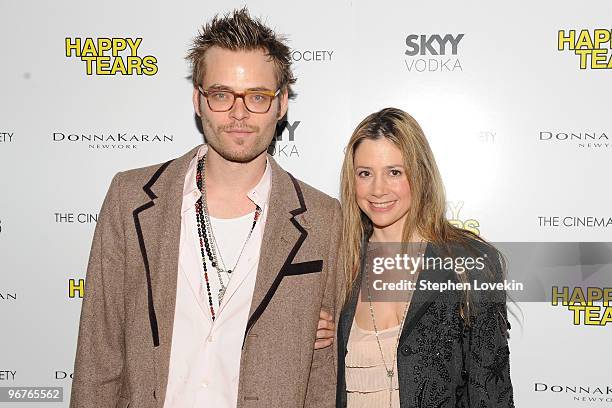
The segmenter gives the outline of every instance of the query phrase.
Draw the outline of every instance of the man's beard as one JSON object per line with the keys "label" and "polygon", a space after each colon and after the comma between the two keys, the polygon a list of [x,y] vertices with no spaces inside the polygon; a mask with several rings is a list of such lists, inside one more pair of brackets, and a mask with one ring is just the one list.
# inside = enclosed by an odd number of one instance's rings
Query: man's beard
{"label": "man's beard", "polygon": [[[224,159],[231,162],[240,163],[247,163],[252,161],[266,151],[271,141],[267,142],[266,138],[260,134],[260,127],[235,123],[218,126],[213,132],[210,122],[203,118],[202,123],[206,141],[209,147],[219,154]],[[252,137],[256,139],[252,145],[248,150],[237,150],[224,145],[220,136],[224,132],[230,129],[234,130],[241,129],[254,133],[248,138]],[[248,142],[253,142],[243,139],[239,139],[237,145],[241,146]]]}

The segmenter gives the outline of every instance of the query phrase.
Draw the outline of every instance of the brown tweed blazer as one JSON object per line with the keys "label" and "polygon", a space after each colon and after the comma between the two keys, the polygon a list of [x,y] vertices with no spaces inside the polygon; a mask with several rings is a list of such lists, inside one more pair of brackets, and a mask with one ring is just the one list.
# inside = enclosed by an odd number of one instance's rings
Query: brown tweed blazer
{"label": "brown tweed blazer", "polygon": [[[95,232],[88,267],[80,322],[70,408],[132,407],[163,407],[168,376],[176,295],[183,183],[190,161],[197,153],[197,147],[181,157],[163,164],[119,173],[114,177],[102,207]],[[338,319],[342,275],[337,267],[337,262],[341,215],[338,201],[295,179],[269,157],[272,173],[271,195],[249,320],[244,332],[237,406],[241,408],[262,407],[331,407],[335,406],[336,370],[336,346],[312,351],[320,308],[330,310]]]}

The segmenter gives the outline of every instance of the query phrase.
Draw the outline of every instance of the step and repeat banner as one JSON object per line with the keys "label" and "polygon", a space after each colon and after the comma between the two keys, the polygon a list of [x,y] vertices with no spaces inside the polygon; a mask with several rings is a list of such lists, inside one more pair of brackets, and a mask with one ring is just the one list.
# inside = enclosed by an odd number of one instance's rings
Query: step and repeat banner
{"label": "step and repeat banner", "polygon": [[[612,155],[612,4],[607,0],[595,0],[584,5],[571,1],[465,2],[327,1],[304,2],[248,1],[249,12],[289,38],[297,81],[285,126],[276,136],[273,158],[297,177],[337,198],[343,150],[355,126],[368,114],[391,105],[413,114],[425,131],[440,167],[447,192],[447,216],[454,224],[475,232],[493,242],[574,242],[582,266],[574,268],[577,283],[556,287],[542,285],[546,297],[511,302],[511,371],[517,407],[612,407],[612,383],[609,347],[612,342],[611,290],[598,277],[611,275],[612,193],[610,186]],[[87,260],[100,205],[115,172],[169,160],[203,142],[193,111],[188,65],[184,59],[191,41],[201,25],[214,15],[245,5],[237,1],[212,2],[180,1],[86,2],[71,0],[52,1],[0,1],[1,94],[0,99],[0,387],[63,387],[63,403],[17,403],[13,406],[68,406]],[[591,262],[590,250],[579,249],[597,245],[598,262]]]}

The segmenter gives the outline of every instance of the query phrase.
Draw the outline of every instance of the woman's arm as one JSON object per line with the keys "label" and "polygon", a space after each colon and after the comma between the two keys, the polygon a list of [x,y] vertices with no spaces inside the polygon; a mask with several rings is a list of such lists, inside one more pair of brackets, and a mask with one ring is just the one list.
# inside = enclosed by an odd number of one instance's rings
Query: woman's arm
{"label": "woman's arm", "polygon": [[[468,343],[467,352],[465,356],[463,375],[467,377],[467,397],[470,407],[514,407],[513,394],[513,389],[510,375],[508,337],[509,324],[507,318],[506,295],[504,291],[486,291],[472,297],[474,301],[472,308],[471,325],[467,329],[464,339]],[[504,275],[499,256],[496,251],[488,254],[489,259],[494,259],[492,271],[487,280],[498,282],[503,280]]]}
{"label": "woman's arm", "polygon": [[509,355],[506,309],[505,304],[491,302],[478,305],[481,309],[474,317],[471,328],[468,328],[467,339],[469,346],[469,353],[466,357],[468,389],[468,399],[471,407],[514,407],[513,390],[510,376]]}

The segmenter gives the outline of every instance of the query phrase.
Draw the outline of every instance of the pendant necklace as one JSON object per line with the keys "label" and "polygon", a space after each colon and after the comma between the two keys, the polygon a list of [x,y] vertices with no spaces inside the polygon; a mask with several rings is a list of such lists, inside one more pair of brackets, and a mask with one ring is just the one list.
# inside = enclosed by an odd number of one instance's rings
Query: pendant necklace
{"label": "pendant necklace", "polygon": [[[367,295],[370,314],[374,329],[377,344],[381,355],[381,359],[385,368],[387,377],[389,381],[389,408],[392,408],[393,383],[393,379],[395,375],[395,368],[397,357],[397,351],[399,344],[399,342],[402,332],[410,302],[406,302],[399,327],[399,328],[394,349],[394,357],[391,366],[387,366],[379,337],[379,332],[377,328],[369,282],[369,273],[365,271]],[[420,250],[422,250],[423,242],[421,242]],[[367,244],[366,242],[366,254],[367,252]]]}
{"label": "pendant necklace", "polygon": [[223,280],[222,274],[227,274],[227,285],[231,277],[231,273],[235,270],[260,216],[263,211],[257,204],[252,225],[244,243],[243,244],[233,269],[227,270],[222,259],[223,267],[220,267],[215,248],[219,251],[219,257],[221,257],[221,252],[215,239],[210,219],[206,197],[205,170],[206,154],[198,162],[196,177],[196,183],[201,193],[201,196],[195,205],[197,226],[204,273],[204,278],[212,320],[214,321],[216,317],[213,304],[213,298],[210,286],[209,275],[206,263],[207,257],[211,265],[216,271],[219,282],[221,287],[217,296],[220,307],[227,288]]}

